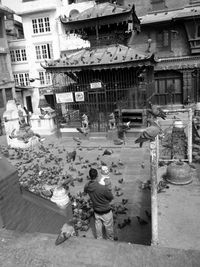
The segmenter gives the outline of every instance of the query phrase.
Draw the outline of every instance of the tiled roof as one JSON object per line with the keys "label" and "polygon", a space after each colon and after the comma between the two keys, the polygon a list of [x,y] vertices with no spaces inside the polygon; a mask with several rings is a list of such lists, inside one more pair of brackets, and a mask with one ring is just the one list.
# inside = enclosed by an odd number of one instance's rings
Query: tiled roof
{"label": "tiled roof", "polygon": [[168,21],[171,21],[177,19],[187,18],[196,16],[200,16],[200,6],[196,7],[187,7],[182,9],[169,11],[168,10],[161,12],[156,12],[148,14],[139,18],[141,23],[141,25],[156,23]]}
{"label": "tiled roof", "polygon": [[132,6],[130,7],[125,7],[110,3],[103,3],[101,4],[97,4],[90,8],[68,19],[68,22],[76,21],[80,21],[85,20],[92,19],[94,18],[107,16],[114,15],[122,13],[129,12],[132,10]]}
{"label": "tiled roof", "polygon": [[143,61],[148,60],[152,58],[152,54],[144,54],[137,50],[136,49],[121,45],[112,45],[105,47],[101,47],[94,49],[84,49],[75,53],[70,54],[68,56],[52,62],[47,62],[45,67],[62,68],[62,67],[69,68],[85,68],[83,67],[95,69],[95,67],[100,68],[109,68],[111,67],[116,68],[118,64],[118,66],[129,63],[131,64],[139,64]]}
{"label": "tiled roof", "polygon": [[195,6],[197,7],[187,7],[182,10],[174,16],[174,19],[180,18],[184,18],[191,17],[200,16],[200,6]]}
{"label": "tiled roof", "polygon": [[154,69],[155,71],[162,70],[175,70],[186,69],[190,69],[199,68],[200,66],[200,56],[185,56],[185,57],[167,58],[163,58],[158,60],[158,65],[157,63]]}

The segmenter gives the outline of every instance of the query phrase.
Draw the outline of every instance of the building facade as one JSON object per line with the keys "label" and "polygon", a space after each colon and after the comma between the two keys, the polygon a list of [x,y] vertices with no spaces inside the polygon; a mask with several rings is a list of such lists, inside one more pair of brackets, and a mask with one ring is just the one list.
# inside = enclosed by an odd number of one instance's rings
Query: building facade
{"label": "building facade", "polygon": [[4,111],[5,111],[6,103],[7,101],[12,99],[15,98],[15,91],[14,80],[13,80],[11,64],[9,52],[8,42],[6,33],[5,22],[5,17],[11,15],[15,12],[0,4],[0,117],[1,119]]}
{"label": "building facade", "polygon": [[[18,99],[31,113],[40,113],[39,105],[41,96],[45,96],[47,103],[54,108],[54,99],[52,83],[52,78],[50,73],[46,73],[41,64],[48,60],[58,59],[61,53],[65,54],[67,50],[77,49],[81,47],[88,46],[88,43],[82,40],[73,34],[67,35],[61,25],[59,17],[65,11],[68,13],[75,8],[73,3],[69,9],[68,5],[68,1],[50,0],[26,1],[22,0],[16,12],[21,17],[23,28],[23,36],[16,38],[10,38],[9,43],[10,54],[13,74],[17,91],[18,91]],[[86,6],[84,3],[76,4],[76,9],[82,10],[94,4],[90,0]]]}
{"label": "building facade", "polygon": [[[194,0],[182,1],[152,0],[142,8],[141,7],[142,1],[135,1],[136,11],[140,18],[141,24],[141,33],[133,38],[131,44],[143,50],[149,42],[149,50],[156,55],[157,61],[154,70],[155,88],[152,97],[152,101],[159,105],[165,106],[173,104],[178,105],[188,104],[190,102],[196,103],[200,101],[199,96],[200,92],[199,83],[200,78],[199,73],[200,45],[200,34],[199,30],[200,20],[200,1]],[[143,13],[145,9],[147,13]]]}

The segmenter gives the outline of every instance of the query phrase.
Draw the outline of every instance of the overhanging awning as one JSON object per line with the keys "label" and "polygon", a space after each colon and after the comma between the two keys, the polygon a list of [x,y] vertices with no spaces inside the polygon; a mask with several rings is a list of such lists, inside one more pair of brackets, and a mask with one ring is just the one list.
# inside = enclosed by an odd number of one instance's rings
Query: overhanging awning
{"label": "overhanging awning", "polygon": [[164,70],[178,70],[191,69],[200,68],[200,56],[187,56],[183,57],[171,58],[160,59],[154,69],[155,71]]}

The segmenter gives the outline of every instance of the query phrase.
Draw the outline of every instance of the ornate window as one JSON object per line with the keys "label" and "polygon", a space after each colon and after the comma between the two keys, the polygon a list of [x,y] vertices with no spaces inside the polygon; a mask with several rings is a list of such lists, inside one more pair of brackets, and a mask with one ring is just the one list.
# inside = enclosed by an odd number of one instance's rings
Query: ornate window
{"label": "ornate window", "polygon": [[50,22],[49,17],[44,17],[42,18],[32,19],[32,26],[33,32],[34,34],[38,34],[48,32],[50,32]]}
{"label": "ornate window", "polygon": [[165,48],[170,49],[171,47],[171,35],[169,30],[160,30],[162,31],[158,31],[156,37],[156,42],[157,48],[163,49],[167,49]]}

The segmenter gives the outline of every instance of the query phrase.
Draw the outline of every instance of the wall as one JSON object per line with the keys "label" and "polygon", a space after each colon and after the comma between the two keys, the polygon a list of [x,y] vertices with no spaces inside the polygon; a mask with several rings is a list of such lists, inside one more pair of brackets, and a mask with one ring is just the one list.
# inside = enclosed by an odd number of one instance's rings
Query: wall
{"label": "wall", "polygon": [[69,210],[67,210],[66,217],[59,214],[59,210],[54,203],[49,201],[49,208],[45,207],[46,203],[45,201],[43,205],[40,205],[40,199],[29,197],[25,196],[24,198],[21,193],[18,181],[18,176],[17,172],[14,167],[9,164],[6,158],[2,157],[0,164],[1,173],[0,174],[0,208],[1,218],[4,226],[8,229],[26,232],[37,232],[50,233],[57,234],[64,223],[69,221],[72,217],[72,211],[69,205]]}

